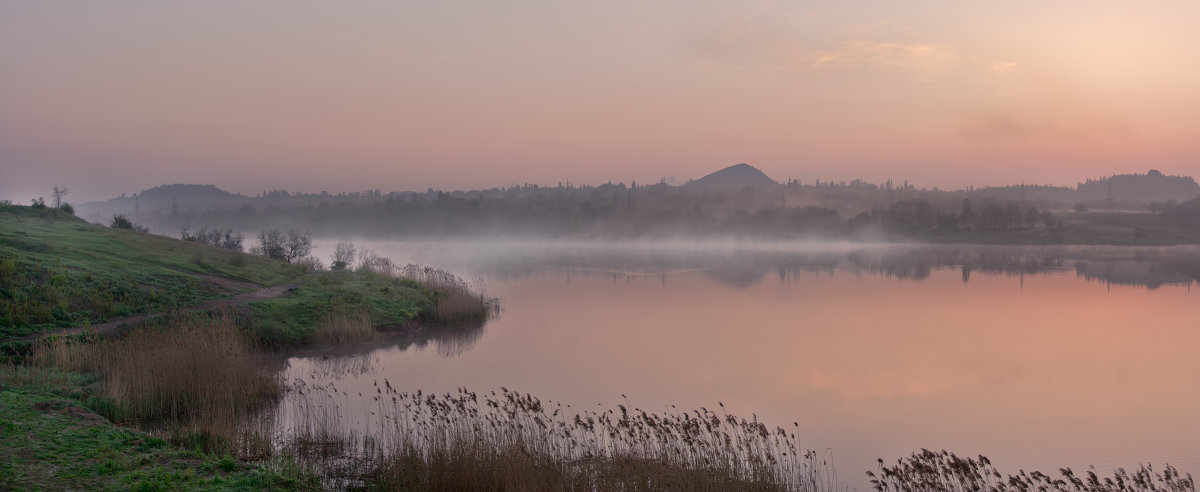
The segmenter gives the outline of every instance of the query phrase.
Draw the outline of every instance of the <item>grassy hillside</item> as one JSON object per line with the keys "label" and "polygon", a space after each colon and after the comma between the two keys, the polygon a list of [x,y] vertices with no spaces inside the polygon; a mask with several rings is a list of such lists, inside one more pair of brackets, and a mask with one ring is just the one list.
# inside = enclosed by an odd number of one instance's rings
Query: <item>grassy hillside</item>
{"label": "grassy hillside", "polygon": [[263,286],[283,283],[301,276],[303,268],[263,258],[130,230],[113,229],[90,224],[69,214],[55,210],[0,205],[0,341],[62,327],[77,326],[135,314],[183,307]]}
{"label": "grassy hillside", "polygon": [[316,485],[303,474],[272,463],[251,464],[223,455],[208,454],[178,447],[162,439],[138,430],[116,426],[83,404],[82,399],[91,399],[97,383],[95,377],[34,368],[0,366],[0,490],[316,490]]}

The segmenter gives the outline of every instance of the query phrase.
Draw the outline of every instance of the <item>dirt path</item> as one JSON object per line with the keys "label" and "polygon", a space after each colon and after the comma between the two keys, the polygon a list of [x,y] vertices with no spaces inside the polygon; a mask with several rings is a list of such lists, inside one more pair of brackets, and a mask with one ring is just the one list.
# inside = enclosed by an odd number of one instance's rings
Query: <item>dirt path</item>
{"label": "dirt path", "polygon": [[[121,325],[133,325],[157,318],[166,313],[160,312],[142,314],[109,320],[103,323],[59,329],[13,339],[12,341],[23,342],[32,341],[51,335],[74,335],[86,332],[94,333],[101,336],[114,334]],[[239,305],[260,300],[281,297],[296,289],[301,284],[293,283],[264,288],[225,298],[208,301],[180,309],[185,312],[218,307]],[[228,287],[258,287],[253,284],[234,281],[217,277],[205,277]]]}

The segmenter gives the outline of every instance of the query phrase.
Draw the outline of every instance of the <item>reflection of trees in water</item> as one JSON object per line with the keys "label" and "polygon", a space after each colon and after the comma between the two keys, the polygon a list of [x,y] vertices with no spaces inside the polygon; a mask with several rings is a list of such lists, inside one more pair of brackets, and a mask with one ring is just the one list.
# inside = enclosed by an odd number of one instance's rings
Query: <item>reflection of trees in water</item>
{"label": "reflection of trees in water", "polygon": [[950,268],[961,269],[963,281],[968,282],[972,273],[977,271],[993,275],[1029,275],[1062,270],[1066,261],[1063,255],[1054,253],[1010,252],[994,250],[926,250],[885,254],[875,257],[860,255],[851,255],[848,262],[856,268],[868,271],[881,273],[887,276],[902,279],[923,280],[929,277],[933,271]]}
{"label": "reflection of trees in water", "polygon": [[520,280],[547,274],[563,274],[585,277],[598,275],[629,279],[640,277],[667,277],[673,273],[697,271],[716,282],[738,288],[747,288],[759,283],[773,270],[784,284],[812,274],[846,272],[875,274],[893,278],[919,281],[927,279],[937,270],[960,269],[964,283],[969,281],[972,274],[1023,276],[1075,270],[1084,279],[1154,288],[1164,285],[1184,285],[1200,280],[1200,250],[1183,248],[1171,250],[1038,248],[1026,247],[963,247],[934,245],[892,247],[867,247],[842,251],[794,251],[762,249],[717,251],[638,248],[553,248],[542,250],[536,255],[498,255],[473,267],[492,277],[504,280]]}
{"label": "reflection of trees in water", "polygon": [[1194,280],[1200,280],[1200,275],[1167,265],[1143,262],[1124,261],[1126,262],[1075,262],[1074,268],[1077,275],[1086,279],[1121,285],[1132,285],[1145,286],[1152,289],[1165,285],[1185,285],[1190,283]]}
{"label": "reflection of trees in water", "polygon": [[771,269],[771,265],[755,262],[742,264],[734,263],[722,265],[718,267],[700,270],[706,277],[723,284],[739,288],[746,288],[758,284]]}

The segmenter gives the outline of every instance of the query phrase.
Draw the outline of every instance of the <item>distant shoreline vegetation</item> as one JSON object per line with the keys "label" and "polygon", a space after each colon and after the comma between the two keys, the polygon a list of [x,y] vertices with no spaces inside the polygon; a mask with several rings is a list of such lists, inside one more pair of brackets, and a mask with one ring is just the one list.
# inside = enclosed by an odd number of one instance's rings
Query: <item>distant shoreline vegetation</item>
{"label": "distant shoreline vegetation", "polygon": [[780,185],[749,165],[736,165],[683,185],[625,183],[579,186],[564,182],[552,187],[529,184],[483,190],[459,191],[324,193],[308,194],[274,190],[251,197],[231,194],[210,185],[165,185],[134,195],[78,205],[80,217],[103,222],[120,213],[159,231],[223,227],[223,231],[257,231],[282,224],[312,232],[319,237],[481,237],[610,238],[729,237],[778,240],[787,239],[911,240],[946,243],[1163,245],[1200,243],[1200,186],[1191,177],[1165,176],[1155,171],[1088,181],[1075,188],[1027,185],[949,191],[917,188],[913,184],[789,180]]}

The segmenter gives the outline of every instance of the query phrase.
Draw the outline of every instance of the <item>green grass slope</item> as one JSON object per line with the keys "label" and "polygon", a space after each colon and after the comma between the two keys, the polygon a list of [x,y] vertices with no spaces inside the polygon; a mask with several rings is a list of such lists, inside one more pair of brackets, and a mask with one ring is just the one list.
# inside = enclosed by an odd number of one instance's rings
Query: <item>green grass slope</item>
{"label": "green grass slope", "polygon": [[95,380],[91,376],[20,367],[0,367],[0,490],[310,490],[318,488],[303,474],[278,466],[248,463],[225,456],[214,456],[179,448],[141,431],[116,426],[82,404]]}
{"label": "green grass slope", "polygon": [[333,316],[364,314],[373,327],[398,327],[418,317],[428,316],[437,294],[433,291],[412,280],[391,277],[367,271],[323,271],[288,296],[252,302],[247,305],[249,312],[248,323],[252,337],[261,345],[275,347],[310,343],[317,327]]}
{"label": "green grass slope", "polygon": [[211,299],[228,296],[256,285],[275,285],[295,278],[304,273],[303,268],[250,255],[130,230],[113,229],[90,224],[69,214],[55,210],[7,205],[0,207],[0,341],[63,327],[78,326],[131,315],[189,306]]}

